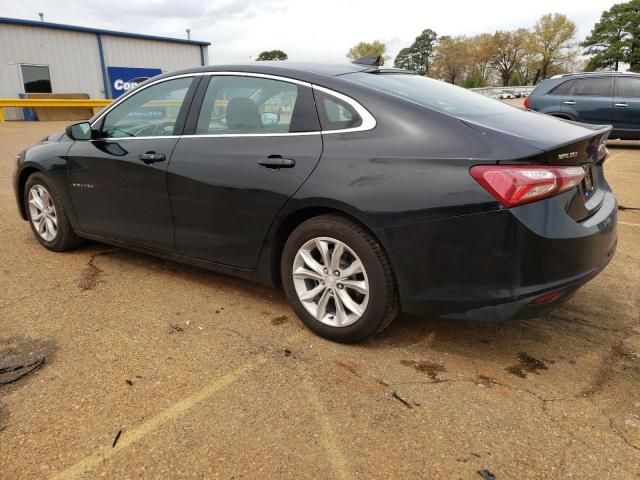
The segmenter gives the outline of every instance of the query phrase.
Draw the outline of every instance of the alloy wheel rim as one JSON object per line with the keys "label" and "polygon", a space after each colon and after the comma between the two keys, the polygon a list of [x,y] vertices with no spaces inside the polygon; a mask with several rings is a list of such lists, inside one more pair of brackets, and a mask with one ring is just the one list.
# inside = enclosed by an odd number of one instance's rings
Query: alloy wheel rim
{"label": "alloy wheel rim", "polygon": [[300,301],[306,310],[317,320],[324,324],[334,327],[346,327],[358,321],[366,310],[369,298],[369,283],[363,263],[351,248],[343,242],[329,237],[318,237],[307,241],[298,251],[294,259],[292,272],[294,287]]}
{"label": "alloy wheel rim", "polygon": [[58,232],[57,213],[51,195],[45,187],[41,185],[33,185],[29,191],[28,202],[30,217],[32,223],[39,236],[45,241],[50,242],[54,240]]}

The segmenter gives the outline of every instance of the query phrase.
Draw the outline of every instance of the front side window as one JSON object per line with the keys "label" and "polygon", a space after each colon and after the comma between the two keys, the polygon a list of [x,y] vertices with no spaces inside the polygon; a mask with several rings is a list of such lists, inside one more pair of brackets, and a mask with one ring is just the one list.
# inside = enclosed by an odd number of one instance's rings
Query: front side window
{"label": "front side window", "polygon": [[139,137],[144,136],[164,136],[173,135],[178,115],[192,81],[191,76],[167,81],[148,87],[129,97],[112,110],[105,116],[102,127],[102,138],[108,138]]}
{"label": "front side window", "polygon": [[616,88],[618,97],[640,99],[640,78],[616,78]]}
{"label": "front side window", "polygon": [[611,78],[602,77],[598,78],[589,78],[577,79],[573,94],[577,96],[611,96]]}
{"label": "front side window", "polygon": [[283,81],[249,76],[214,75],[210,78],[198,118],[196,134],[228,135],[249,134],[278,134],[319,130],[318,121],[310,95],[310,88]]}

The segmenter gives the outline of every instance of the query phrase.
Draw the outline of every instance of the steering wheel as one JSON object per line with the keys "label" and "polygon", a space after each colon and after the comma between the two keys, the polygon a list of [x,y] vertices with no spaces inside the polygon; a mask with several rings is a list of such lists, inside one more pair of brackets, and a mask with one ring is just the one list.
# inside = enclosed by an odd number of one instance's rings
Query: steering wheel
{"label": "steering wheel", "polygon": [[173,134],[175,124],[172,122],[162,122],[162,123],[155,125],[152,132],[152,136],[168,136]]}

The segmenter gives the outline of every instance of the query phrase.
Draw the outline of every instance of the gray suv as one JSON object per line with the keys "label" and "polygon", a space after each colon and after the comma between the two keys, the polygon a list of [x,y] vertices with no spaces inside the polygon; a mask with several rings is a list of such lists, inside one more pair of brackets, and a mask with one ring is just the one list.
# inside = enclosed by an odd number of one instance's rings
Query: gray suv
{"label": "gray suv", "polygon": [[595,124],[610,124],[614,128],[609,138],[640,139],[640,74],[616,72],[594,72],[590,73],[567,74],[555,76],[540,83],[525,101],[525,108],[563,118],[580,122]]}

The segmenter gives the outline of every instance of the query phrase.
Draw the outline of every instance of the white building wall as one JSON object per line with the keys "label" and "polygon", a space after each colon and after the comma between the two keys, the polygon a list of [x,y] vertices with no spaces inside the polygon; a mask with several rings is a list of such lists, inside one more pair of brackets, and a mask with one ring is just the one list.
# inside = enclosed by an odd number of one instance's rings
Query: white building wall
{"label": "white building wall", "polygon": [[[19,64],[49,65],[53,93],[86,93],[92,98],[105,98],[97,34],[22,25],[0,24],[0,98],[15,98],[24,91]],[[160,68],[164,72],[201,65],[200,45],[167,42],[102,34],[102,41],[105,66],[122,67]],[[19,119],[23,116],[19,109],[6,109],[7,119]],[[208,65],[208,56],[207,47],[203,47],[204,63]]]}
{"label": "white building wall", "polygon": [[[8,24],[0,24],[0,98],[16,98],[18,94],[24,92],[19,65],[24,64],[48,65],[54,93],[87,93],[92,98],[104,98],[103,85],[96,34]],[[22,118],[21,112],[15,109],[7,114],[8,119]]]}
{"label": "white building wall", "polygon": [[[102,38],[106,66],[119,67],[159,68],[164,72],[201,65],[200,46],[198,45],[175,43],[151,40],[130,38],[108,35],[104,34]],[[207,63],[207,50],[204,46],[205,64]]]}

